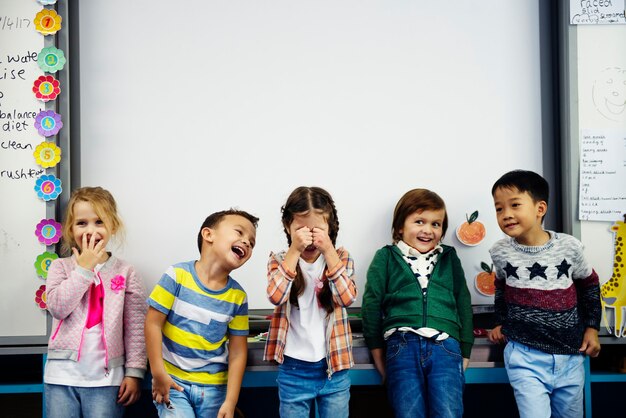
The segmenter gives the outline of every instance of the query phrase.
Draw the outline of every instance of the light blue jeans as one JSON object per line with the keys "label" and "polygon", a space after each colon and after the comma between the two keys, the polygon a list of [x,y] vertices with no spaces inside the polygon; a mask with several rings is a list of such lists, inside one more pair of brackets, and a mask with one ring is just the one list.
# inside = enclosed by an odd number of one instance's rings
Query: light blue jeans
{"label": "light blue jeans", "polygon": [[504,351],[504,359],[507,372],[515,397],[521,418],[582,418],[584,413],[583,397],[585,376],[584,371],[584,356],[579,354],[565,355],[557,355],[549,354],[514,341],[508,341]]}
{"label": "light blue jeans", "polygon": [[350,379],[347,370],[336,372],[329,378],[326,372],[327,368],[327,363],[325,359],[315,362],[307,362],[285,356],[283,363],[279,365],[279,370],[277,379],[280,403],[279,411],[281,418],[308,418],[314,401],[316,402],[318,417],[323,418],[345,418],[349,417]]}
{"label": "light blue jeans", "polygon": [[49,418],[122,418],[124,411],[124,407],[116,402],[119,390],[119,386],[92,387],[78,387],[50,384],[44,384],[46,417]]}
{"label": "light blue jeans", "polygon": [[208,418],[212,418],[216,417],[226,397],[226,385],[197,385],[184,382],[173,378],[184,390],[182,393],[174,389],[170,389],[170,404],[166,406],[163,402],[159,404],[153,401],[160,418],[193,418],[197,417]]}
{"label": "light blue jeans", "polygon": [[451,337],[441,341],[422,337],[412,332],[395,331],[386,342],[386,368],[388,397],[393,409],[395,418],[413,418],[434,417],[461,418],[463,414],[463,394],[465,383],[462,358],[459,342]]}

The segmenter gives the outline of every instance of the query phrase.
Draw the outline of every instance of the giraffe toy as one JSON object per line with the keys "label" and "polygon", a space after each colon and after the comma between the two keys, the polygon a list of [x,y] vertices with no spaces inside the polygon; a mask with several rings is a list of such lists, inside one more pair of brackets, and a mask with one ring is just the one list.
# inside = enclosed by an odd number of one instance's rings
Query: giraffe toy
{"label": "giraffe toy", "polygon": [[618,221],[611,226],[611,230],[615,232],[615,251],[612,278],[601,286],[601,292],[602,314],[604,325],[610,333],[611,331],[606,315],[606,308],[613,308],[613,332],[616,337],[620,337],[625,336],[623,320],[626,309],[626,282],[624,278],[626,275],[624,247],[626,240],[626,213],[624,216],[624,222]]}

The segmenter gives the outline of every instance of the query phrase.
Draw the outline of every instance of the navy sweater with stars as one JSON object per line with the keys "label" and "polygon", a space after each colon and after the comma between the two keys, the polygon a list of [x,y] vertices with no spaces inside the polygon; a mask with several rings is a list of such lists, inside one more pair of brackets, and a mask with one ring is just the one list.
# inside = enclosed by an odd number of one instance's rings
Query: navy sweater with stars
{"label": "navy sweater with stars", "polygon": [[588,327],[599,329],[601,314],[600,293],[598,276],[585,260],[582,243],[570,235],[548,231],[552,238],[543,246],[526,246],[519,244],[512,238],[508,237],[495,243],[490,251],[496,270],[496,286],[495,301],[496,325],[502,325],[502,332],[507,338],[551,354],[572,354],[579,353],[584,331]]}

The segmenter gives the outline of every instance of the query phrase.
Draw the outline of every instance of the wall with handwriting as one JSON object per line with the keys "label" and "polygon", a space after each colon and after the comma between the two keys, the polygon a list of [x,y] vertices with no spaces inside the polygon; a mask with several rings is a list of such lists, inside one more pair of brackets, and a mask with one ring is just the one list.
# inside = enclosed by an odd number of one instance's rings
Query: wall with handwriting
{"label": "wall with handwriting", "polygon": [[44,46],[44,37],[33,28],[33,19],[42,6],[35,1],[3,0],[0,16],[0,238],[0,319],[0,341],[16,337],[45,336],[47,329],[46,315],[34,302],[36,289],[45,282],[37,275],[34,265],[37,256],[47,248],[39,243],[35,235],[35,227],[41,219],[46,217],[46,203],[39,199],[33,188],[37,178],[46,171],[36,163],[33,152],[42,139],[34,125],[36,115],[46,106],[36,99],[32,91],[33,81],[43,73],[37,63],[38,54]]}

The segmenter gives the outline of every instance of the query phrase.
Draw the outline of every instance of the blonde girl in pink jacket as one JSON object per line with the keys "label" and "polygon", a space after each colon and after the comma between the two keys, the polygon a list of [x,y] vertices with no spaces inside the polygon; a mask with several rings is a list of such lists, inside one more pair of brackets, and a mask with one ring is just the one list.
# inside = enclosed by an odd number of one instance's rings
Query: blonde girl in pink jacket
{"label": "blonde girl in pink jacket", "polygon": [[132,266],[107,252],[106,247],[111,237],[122,230],[122,224],[117,212],[115,200],[108,191],[100,187],[83,187],[73,193],[68,205],[63,228],[63,249],[73,255],[55,260],[50,265],[47,280],[47,305],[53,320],[52,332],[48,347],[48,355],[44,373],[46,412],[47,418],[88,417],[122,417],[126,406],[139,399],[141,382],[146,369],[146,354],[143,327],[147,308],[145,292],[141,280]]}

